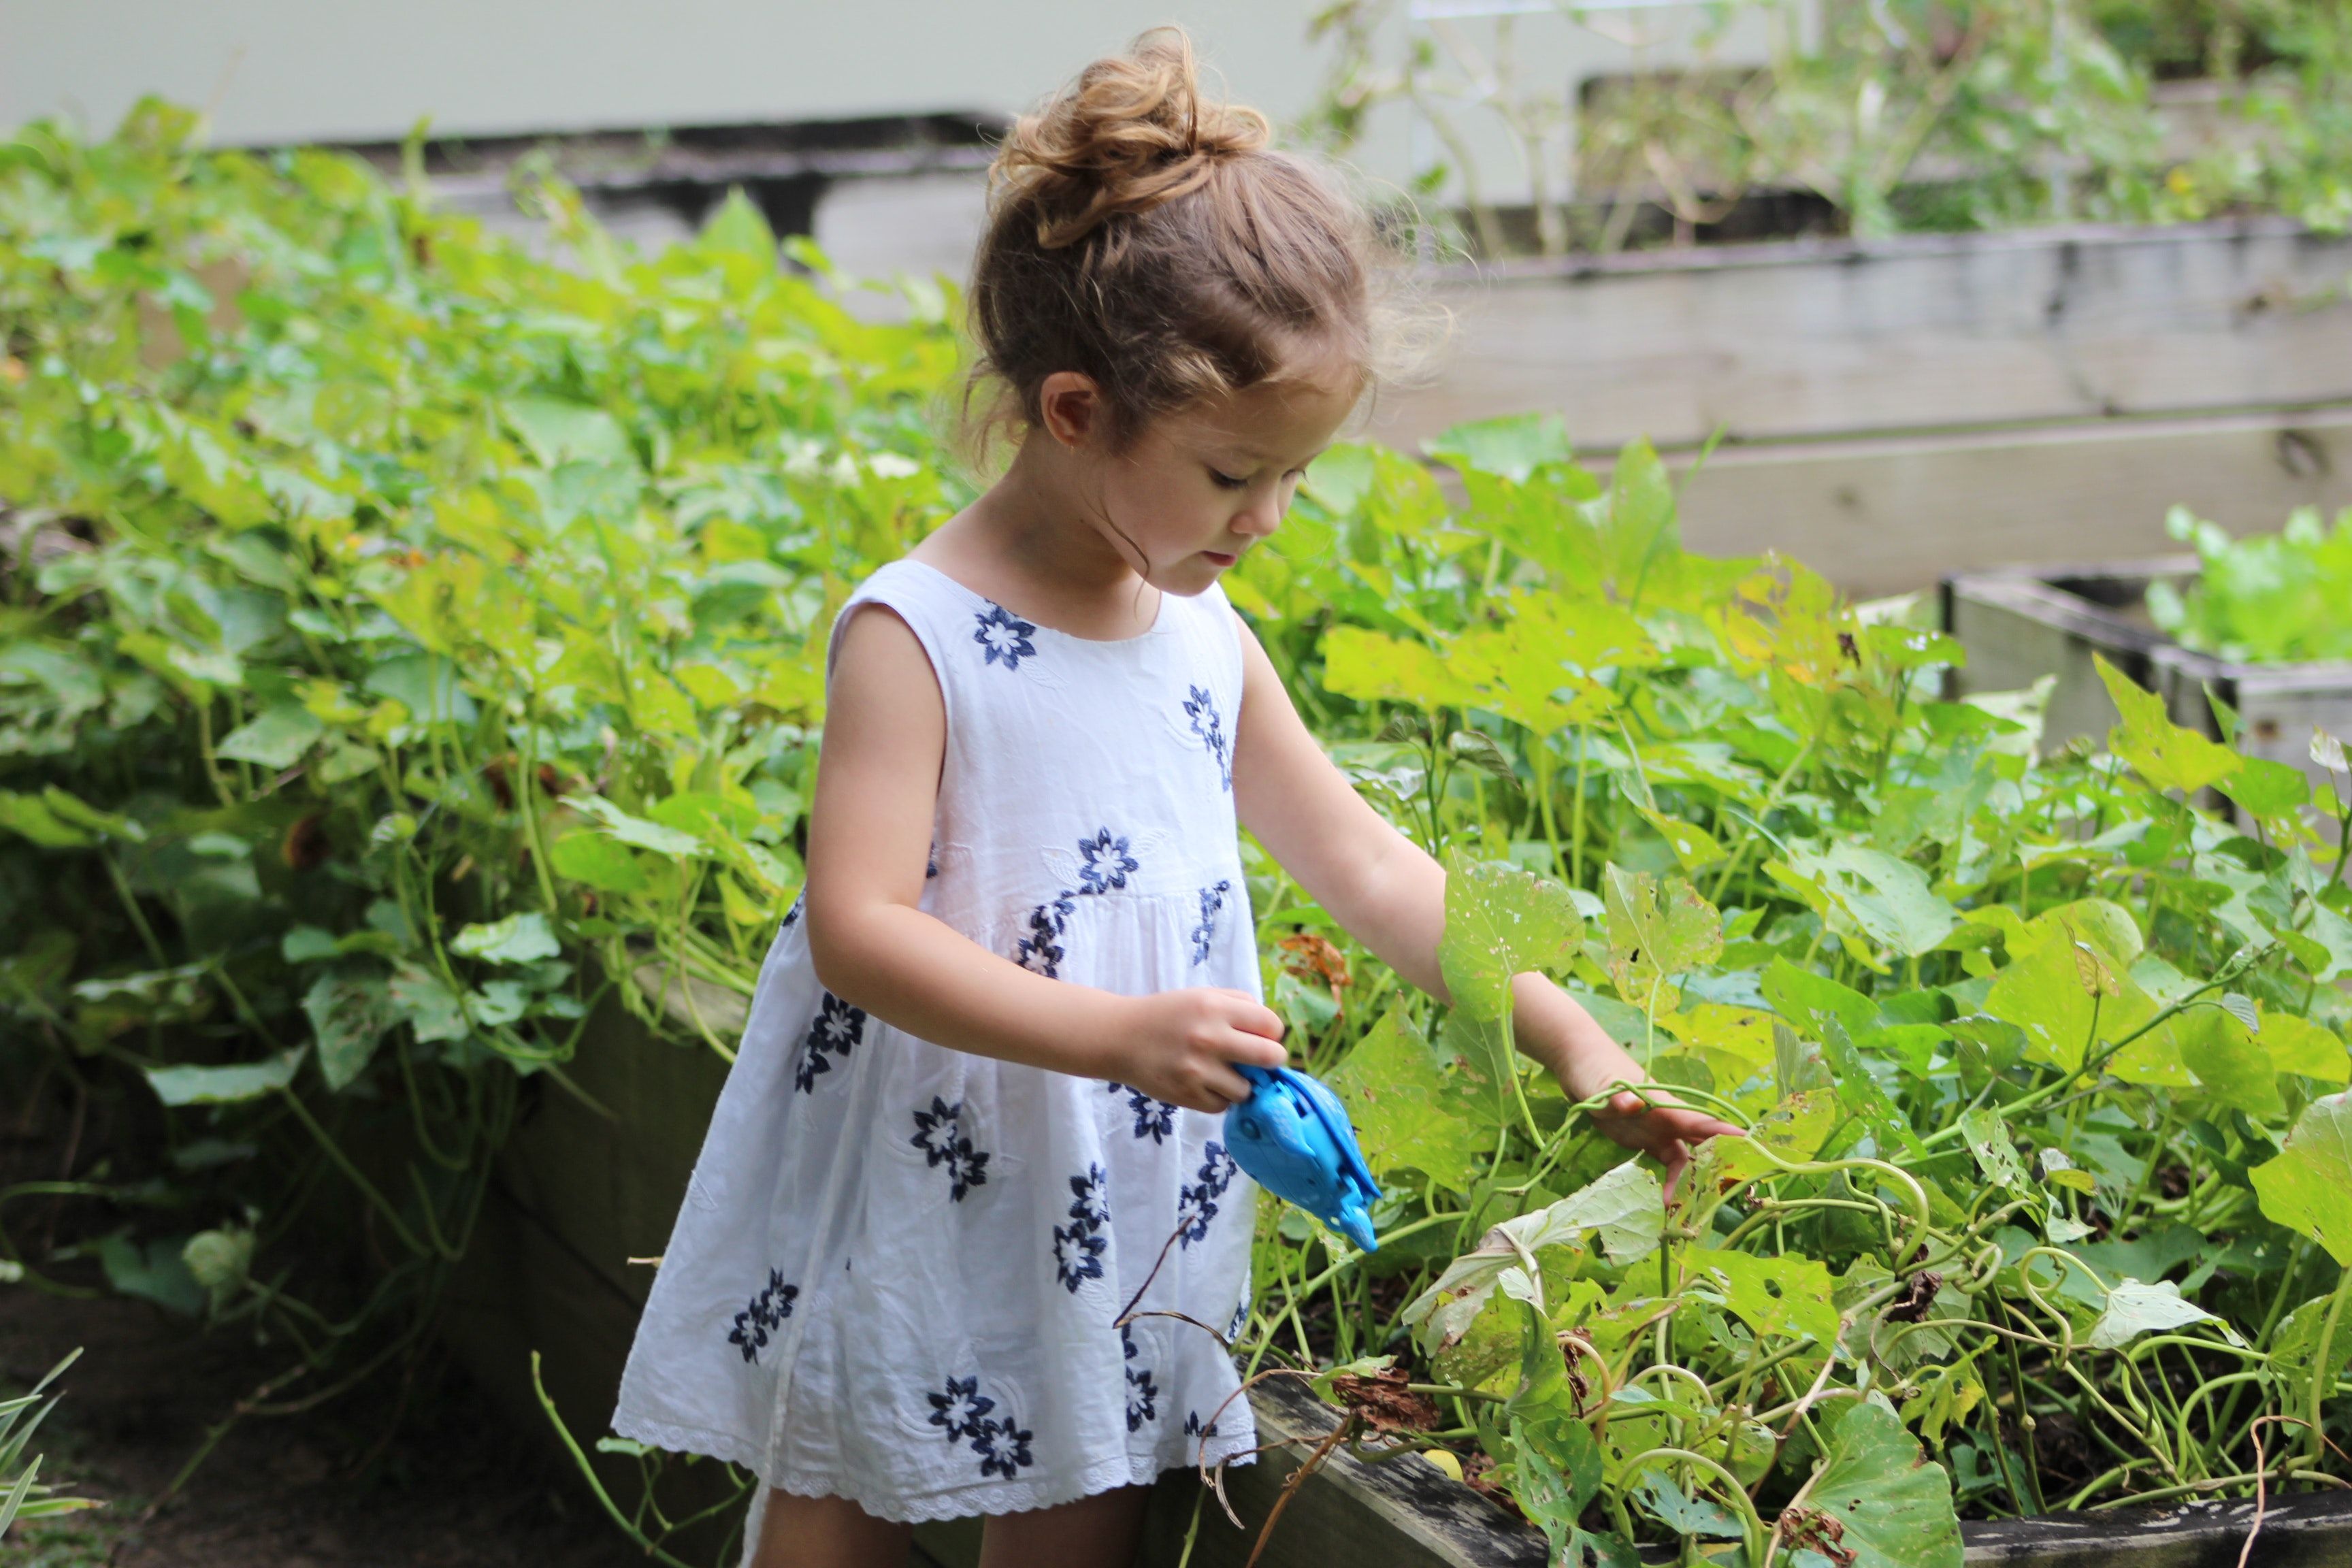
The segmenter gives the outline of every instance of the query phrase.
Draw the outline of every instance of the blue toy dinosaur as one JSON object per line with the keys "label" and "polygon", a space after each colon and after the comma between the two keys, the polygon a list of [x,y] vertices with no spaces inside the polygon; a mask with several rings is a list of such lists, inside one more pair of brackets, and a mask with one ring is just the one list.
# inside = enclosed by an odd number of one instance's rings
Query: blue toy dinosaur
{"label": "blue toy dinosaur", "polygon": [[1310,1212],[1367,1252],[1378,1248],[1368,1209],[1381,1196],[1363,1159],[1345,1110],[1329,1089],[1312,1076],[1286,1068],[1267,1068],[1237,1064],[1237,1069],[1255,1085],[1251,1097],[1228,1108],[1224,1120],[1227,1148],[1243,1170],[1273,1194]]}

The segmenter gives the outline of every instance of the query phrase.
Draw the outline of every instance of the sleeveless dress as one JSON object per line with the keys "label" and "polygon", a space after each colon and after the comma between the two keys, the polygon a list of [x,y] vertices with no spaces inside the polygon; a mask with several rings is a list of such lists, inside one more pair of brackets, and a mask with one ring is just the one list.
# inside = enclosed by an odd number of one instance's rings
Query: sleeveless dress
{"label": "sleeveless dress", "polygon": [[[1169,1315],[1117,1322],[1128,1303],[1235,1333],[1245,1315],[1255,1190],[1222,1145],[1221,1118],[1172,1106],[1129,1088],[946,1048],[907,1034],[823,989],[797,901],[767,953],[743,1036],[635,1335],[612,1426],[624,1437],[729,1460],[799,1496],[844,1496],[886,1520],[919,1521],[1038,1509],[1154,1478],[1164,1468],[1247,1455],[1255,1436],[1232,1360],[1209,1331]],[[876,571],[834,621],[827,671],[856,607],[885,605],[916,632],[944,694],[947,741],[923,909],[988,950],[1045,975],[1129,994],[1206,984],[1261,994],[1251,911],[1239,858],[1230,753],[1243,684],[1240,633],[1218,587],[1188,600],[1163,593],[1152,629],[1118,642],[1084,639],[1029,623],[925,563],[904,559]]]}

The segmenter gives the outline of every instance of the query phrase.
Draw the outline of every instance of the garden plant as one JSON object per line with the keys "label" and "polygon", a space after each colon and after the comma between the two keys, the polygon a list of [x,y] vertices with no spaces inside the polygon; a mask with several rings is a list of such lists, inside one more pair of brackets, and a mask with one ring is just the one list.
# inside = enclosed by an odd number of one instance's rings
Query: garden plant
{"label": "garden plant", "polygon": [[[1630,1563],[1639,1543],[1742,1564],[1958,1565],[1958,1520],[2350,1484],[2352,1291],[2352,906],[2344,850],[2352,781],[2338,738],[2311,738],[2323,784],[2171,724],[2156,698],[2104,671],[2123,719],[2104,747],[2040,748],[2038,691],[1945,701],[1941,675],[1965,655],[1900,602],[1855,606],[1802,564],[1684,552],[1669,469],[1643,444],[1591,472],[1554,422],[1535,416],[1456,429],[1423,456],[1344,445],[1316,464],[1286,525],[1226,581],[1324,742],[1378,807],[1450,867],[1444,1007],[1404,989],[1261,857],[1248,858],[1269,998],[1289,1019],[1294,1059],[1338,1089],[1386,1192],[1372,1254],[1270,1202],[1260,1212],[1253,1308],[1232,1347],[1255,1375],[1307,1379],[1346,1411],[1339,1440],[1381,1457],[1421,1451],[1511,1502],[1577,1563]],[[46,1256],[0,1228],[19,1287],[78,1291],[77,1254],[120,1289],[285,1348],[288,1368],[235,1414],[295,1411],[414,1354],[469,1235],[498,1144],[533,1096],[577,1093],[563,1068],[592,1011],[625,1007],[680,1048],[730,1050],[685,980],[744,993],[800,876],[796,842],[822,710],[821,634],[848,590],[970,493],[935,432],[957,356],[947,295],[906,286],[898,325],[853,317],[814,251],[778,247],[748,203],[731,201],[698,242],[646,260],[614,247],[559,184],[530,180],[551,254],[535,256],[341,156],[203,152],[187,116],[151,103],[102,142],[34,125],[0,150],[0,999],[8,1072],[151,1131],[153,1156],[0,1193],[79,1200],[89,1222]],[[1508,976],[1535,968],[1560,978],[1668,1091],[1739,1124],[1671,1183],[1612,1144],[1509,1048]],[[620,1510],[658,1551],[664,1521]],[[349,1258],[319,1244],[341,1215]]]}
{"label": "garden plant", "polygon": [[2229,659],[2255,664],[2352,659],[2352,619],[2344,607],[2352,602],[2352,508],[2339,511],[2330,528],[2315,507],[2292,513],[2281,532],[2238,538],[2178,507],[2167,518],[2168,531],[2197,550],[2200,574],[2184,590],[2160,578],[2148,586],[2146,602],[2151,619],[2185,647]]}

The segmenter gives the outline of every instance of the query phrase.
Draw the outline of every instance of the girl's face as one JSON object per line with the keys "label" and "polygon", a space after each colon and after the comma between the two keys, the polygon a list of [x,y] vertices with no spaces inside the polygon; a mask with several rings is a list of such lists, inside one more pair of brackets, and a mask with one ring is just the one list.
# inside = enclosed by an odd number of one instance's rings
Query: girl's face
{"label": "girl's face", "polygon": [[[1334,373],[1252,389],[1156,419],[1115,456],[1084,441],[1090,521],[1124,559],[1152,584],[1182,597],[1200,594],[1279,525],[1307,465],[1328,447],[1357,400],[1354,376]],[[1056,412],[1048,399],[1048,423]]]}

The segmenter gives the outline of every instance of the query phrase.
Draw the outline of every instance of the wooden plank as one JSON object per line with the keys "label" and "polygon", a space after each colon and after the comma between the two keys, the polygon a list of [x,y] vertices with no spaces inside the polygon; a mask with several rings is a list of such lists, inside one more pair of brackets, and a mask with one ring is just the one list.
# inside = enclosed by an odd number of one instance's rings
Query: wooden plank
{"label": "wooden plank", "polygon": [[2041,562],[2155,555],[2177,548],[2161,526],[2168,508],[2181,503],[2237,533],[2277,530],[2295,505],[2352,506],[2352,404],[2303,414],[2254,413],[2186,419],[2107,420],[2038,429],[1781,444],[1717,451],[1683,492],[1683,531],[1688,547],[1713,554],[1748,554],[1772,548],[1811,564],[1858,595],[1927,588],[1946,574]]}
{"label": "wooden plank", "polygon": [[1482,277],[1441,277],[1427,292],[1456,316],[1455,337],[1427,385],[1391,392],[1376,409],[1370,433],[1407,447],[1455,422],[1540,408],[1559,411],[1579,445],[1610,449],[1643,435],[1662,446],[1696,444],[1720,425],[1738,440],[2327,403],[2352,399],[2352,237],[2315,236],[2277,219],[2204,226],[2023,230],[1981,236],[1915,236],[1880,241],[1788,242],[1496,268]]}

